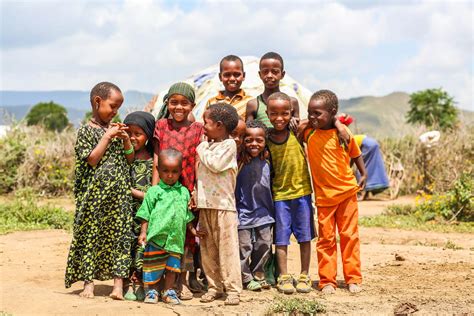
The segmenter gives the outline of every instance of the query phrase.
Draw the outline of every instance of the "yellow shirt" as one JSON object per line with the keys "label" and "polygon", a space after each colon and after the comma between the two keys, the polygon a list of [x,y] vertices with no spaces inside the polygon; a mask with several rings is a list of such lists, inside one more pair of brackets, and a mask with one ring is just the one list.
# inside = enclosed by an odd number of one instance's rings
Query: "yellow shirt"
{"label": "yellow shirt", "polygon": [[233,106],[237,111],[238,115],[245,121],[246,117],[246,106],[248,101],[252,99],[251,95],[246,95],[245,91],[242,88],[238,93],[231,98],[224,95],[224,91],[219,91],[218,95],[208,100],[206,105],[206,109],[209,105],[220,102],[224,102],[229,104]]}
{"label": "yellow shirt", "polygon": [[316,205],[324,207],[336,205],[340,203],[352,195],[357,193],[359,189],[355,176],[350,166],[350,160],[361,155],[361,152],[354,138],[347,127],[346,128],[351,136],[347,151],[340,145],[336,129],[322,130],[307,130],[305,133],[305,139],[308,145],[307,149],[313,184],[316,196]]}

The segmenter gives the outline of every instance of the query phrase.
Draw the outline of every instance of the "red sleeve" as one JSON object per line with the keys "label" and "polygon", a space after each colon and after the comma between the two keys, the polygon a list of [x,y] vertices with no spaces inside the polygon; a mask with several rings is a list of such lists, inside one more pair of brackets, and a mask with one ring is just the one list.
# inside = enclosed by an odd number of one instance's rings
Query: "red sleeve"
{"label": "red sleeve", "polygon": [[162,137],[162,135],[163,131],[166,126],[167,122],[167,119],[161,119],[157,121],[156,121],[154,133],[153,138],[159,143]]}

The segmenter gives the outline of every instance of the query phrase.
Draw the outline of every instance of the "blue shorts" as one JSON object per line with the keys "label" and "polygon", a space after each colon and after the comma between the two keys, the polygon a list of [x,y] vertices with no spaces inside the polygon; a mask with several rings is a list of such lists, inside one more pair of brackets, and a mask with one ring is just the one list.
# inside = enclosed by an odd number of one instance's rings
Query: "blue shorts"
{"label": "blue shorts", "polygon": [[288,245],[290,244],[290,237],[292,233],[296,238],[299,243],[311,241],[315,236],[313,209],[312,204],[311,195],[307,195],[302,197],[290,200],[280,201],[275,201],[275,226],[274,233],[275,245],[279,246]]}

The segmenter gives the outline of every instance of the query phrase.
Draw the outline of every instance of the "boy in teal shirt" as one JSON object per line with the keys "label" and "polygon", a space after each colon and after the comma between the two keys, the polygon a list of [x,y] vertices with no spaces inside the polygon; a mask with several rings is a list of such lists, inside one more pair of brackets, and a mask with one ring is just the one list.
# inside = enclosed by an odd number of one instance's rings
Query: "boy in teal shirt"
{"label": "boy in teal shirt", "polygon": [[180,265],[181,257],[184,251],[184,243],[187,226],[194,235],[203,235],[196,231],[190,223],[195,216],[187,209],[190,198],[189,191],[178,180],[181,174],[182,154],[174,149],[167,149],[160,152],[158,168],[160,182],[148,190],[143,202],[136,215],[141,222],[141,232],[137,242],[145,247],[143,265],[143,280],[146,292],[145,303],[158,303],[158,295],[156,285],[164,275],[164,289],[162,295],[163,302],[173,304],[180,304],[177,294],[172,288],[175,282],[176,274],[180,272]]}

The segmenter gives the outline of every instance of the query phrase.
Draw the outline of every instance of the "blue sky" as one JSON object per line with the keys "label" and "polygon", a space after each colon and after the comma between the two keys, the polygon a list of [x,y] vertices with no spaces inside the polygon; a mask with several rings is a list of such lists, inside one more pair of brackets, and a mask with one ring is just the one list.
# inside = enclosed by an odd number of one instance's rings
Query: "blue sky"
{"label": "blue sky", "polygon": [[277,51],[284,57],[286,70],[294,78],[313,91],[324,88],[332,89],[342,98],[370,95],[384,95],[394,91],[414,92],[421,89],[442,87],[453,95],[461,108],[474,110],[473,87],[473,1],[332,1],[171,1],[131,0],[113,1],[19,1],[1,0],[1,74],[0,89],[8,90],[89,90],[96,82],[106,80],[114,82],[124,89],[157,92],[171,83],[218,62],[220,58],[228,54],[260,56],[268,51]]}

